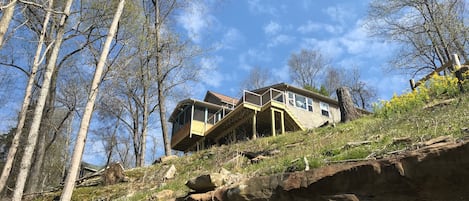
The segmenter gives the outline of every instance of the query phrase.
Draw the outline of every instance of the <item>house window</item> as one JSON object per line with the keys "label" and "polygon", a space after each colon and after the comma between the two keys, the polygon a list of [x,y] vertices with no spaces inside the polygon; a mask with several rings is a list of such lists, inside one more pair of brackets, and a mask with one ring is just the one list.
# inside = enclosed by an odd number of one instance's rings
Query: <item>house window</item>
{"label": "house window", "polygon": [[313,111],[313,106],[312,102],[313,102],[311,98],[307,98],[307,97],[290,92],[288,92],[288,103],[292,106],[293,106],[304,109],[309,111]]}
{"label": "house window", "polygon": [[295,101],[294,94],[290,92],[288,92],[288,102],[291,106],[295,106],[294,103]]}
{"label": "house window", "polygon": [[324,117],[325,116],[329,117],[329,112],[330,114],[329,109],[329,104],[322,102],[320,102],[320,105],[321,113]]}

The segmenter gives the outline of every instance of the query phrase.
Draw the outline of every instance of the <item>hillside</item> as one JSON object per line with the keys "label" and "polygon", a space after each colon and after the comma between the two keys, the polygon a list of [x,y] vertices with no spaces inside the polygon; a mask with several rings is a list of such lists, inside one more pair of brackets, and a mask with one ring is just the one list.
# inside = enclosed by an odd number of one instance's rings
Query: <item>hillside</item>
{"label": "hillside", "polygon": [[[171,193],[173,198],[186,196],[191,190],[184,184],[190,179],[198,176],[227,170],[234,176],[233,183],[244,181],[249,178],[271,178],[264,176],[287,175],[291,172],[295,172],[302,177],[310,178],[302,174],[316,173],[327,170],[347,170],[365,164],[386,164],[390,161],[403,159],[407,156],[411,156],[426,150],[434,144],[443,142],[450,147],[463,144],[469,133],[469,94],[451,97],[446,97],[430,101],[424,106],[415,107],[410,110],[390,115],[370,115],[349,123],[332,125],[302,132],[289,133],[275,137],[261,138],[232,145],[216,147],[143,168],[130,169],[125,171],[128,181],[114,185],[104,186],[81,187],[76,189],[73,195],[73,200],[158,200],[157,197],[162,196],[160,192]],[[172,164],[176,169],[176,176],[171,179],[163,179],[164,175]],[[46,193],[41,197],[35,197],[39,200],[52,200],[61,193]],[[252,155],[260,154],[260,157],[248,159]],[[311,171],[303,172],[307,166]],[[340,200],[354,200],[345,198]]]}

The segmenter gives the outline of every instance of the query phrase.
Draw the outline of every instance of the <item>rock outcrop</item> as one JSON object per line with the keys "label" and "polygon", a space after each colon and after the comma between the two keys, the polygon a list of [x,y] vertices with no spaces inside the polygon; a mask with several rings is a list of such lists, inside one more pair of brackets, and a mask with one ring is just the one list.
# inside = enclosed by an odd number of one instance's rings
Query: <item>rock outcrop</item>
{"label": "rock outcrop", "polygon": [[224,183],[223,175],[222,175],[218,173],[211,173],[213,174],[202,175],[192,179],[187,182],[186,185],[187,186],[191,189],[196,191],[197,192],[205,193],[206,192],[214,190],[218,187],[222,186]]}
{"label": "rock outcrop", "polygon": [[[424,200],[440,201],[451,200],[469,200],[469,179],[469,142],[444,142],[431,145],[427,147],[393,156],[385,159],[342,164],[335,164],[307,171],[288,173],[248,179],[227,187],[219,188],[208,194],[218,196],[205,196],[213,200],[248,201],[268,200],[273,201],[289,200],[294,201],[321,200],[364,201],[401,201]],[[191,200],[205,200],[198,197]]]}
{"label": "rock outcrop", "polygon": [[102,175],[103,184],[106,185],[111,185],[115,184],[119,182],[125,181],[127,180],[124,173],[124,169],[122,165],[119,163],[114,163],[112,164],[111,164],[107,167]]}
{"label": "rock outcrop", "polygon": [[233,174],[227,170],[223,168],[222,168],[219,173],[215,173],[204,175],[199,176],[191,179],[187,181],[186,186],[193,190],[197,193],[210,193],[210,191],[213,191],[222,187],[225,186],[231,185],[238,182],[242,180],[243,176],[240,174]]}

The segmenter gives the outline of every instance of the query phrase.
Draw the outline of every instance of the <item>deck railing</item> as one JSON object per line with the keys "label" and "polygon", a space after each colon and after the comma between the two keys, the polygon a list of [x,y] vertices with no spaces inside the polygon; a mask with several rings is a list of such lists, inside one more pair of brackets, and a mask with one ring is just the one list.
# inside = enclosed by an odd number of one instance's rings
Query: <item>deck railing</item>
{"label": "deck railing", "polygon": [[253,104],[261,107],[268,103],[272,101],[283,103],[285,103],[285,97],[284,92],[281,91],[273,88],[271,88],[262,94],[258,94],[250,91],[246,91],[246,89],[243,93],[243,102],[245,102]]}
{"label": "deck railing", "polygon": [[[256,105],[261,107],[272,101],[278,102],[281,103],[285,103],[285,96],[284,92],[281,91],[273,88],[271,88],[262,94],[258,94],[250,91],[244,90],[243,93],[243,97],[242,99],[243,103],[248,103]],[[230,111],[234,110],[237,106],[233,109],[228,109],[224,107],[220,109],[211,116],[208,118],[207,123],[213,125],[222,120]]]}

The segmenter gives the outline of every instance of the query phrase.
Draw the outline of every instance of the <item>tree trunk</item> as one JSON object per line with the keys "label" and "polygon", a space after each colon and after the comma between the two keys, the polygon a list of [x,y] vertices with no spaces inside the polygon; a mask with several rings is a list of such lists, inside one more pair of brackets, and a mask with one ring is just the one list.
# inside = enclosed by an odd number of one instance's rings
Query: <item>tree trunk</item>
{"label": "tree trunk", "polygon": [[[2,192],[5,186],[9,176],[18,147],[21,134],[22,134],[25,123],[27,111],[30,104],[33,86],[34,86],[35,77],[40,63],[41,63],[41,54],[44,41],[45,34],[47,29],[51,12],[47,12],[44,20],[43,27],[38,43],[37,49],[35,55],[30,77],[28,79],[28,83],[26,88],[22,106],[21,110],[19,114],[19,118],[16,131],[14,136],[12,140],[12,143],[9,149],[7,159],[3,168],[2,173],[0,177],[0,192]],[[49,0],[49,9],[51,9],[53,4],[53,0]],[[5,11],[2,21],[5,16],[7,11]],[[44,54],[48,51],[46,50]],[[0,46],[1,49],[1,43]]]}
{"label": "tree trunk", "polygon": [[97,65],[91,86],[88,99],[77,136],[76,142],[72,156],[70,168],[64,186],[60,200],[65,201],[71,200],[72,193],[75,186],[75,183],[79,168],[84,148],[89,125],[92,115],[94,108],[95,101],[99,90],[99,85],[102,79],[102,76],[109,51],[110,51],[110,46],[114,36],[117,31],[118,25],[119,20],[124,8],[125,0],[120,0],[106,39],[103,48],[99,61]]}
{"label": "tree trunk", "polygon": [[148,90],[149,86],[149,78],[150,80],[149,70],[147,65],[141,67],[145,68],[142,73],[143,91],[143,106],[141,134],[140,155],[138,165],[139,163],[139,167],[144,166],[145,162],[146,148],[146,142],[148,126],[148,120],[150,112],[149,111],[149,100],[148,102],[149,92]]}
{"label": "tree trunk", "polygon": [[[120,121],[121,120],[117,120],[112,133],[110,137],[112,139],[108,139],[108,143],[111,143],[107,145],[108,152],[105,167],[109,166],[110,163],[112,159],[112,155],[114,147],[117,146],[116,138],[116,134],[119,127]],[[119,115],[120,116],[121,116],[122,110],[120,110]]]}
{"label": "tree trunk", "polygon": [[160,20],[159,0],[154,0],[155,14],[155,29],[156,33],[155,35],[156,59],[157,79],[158,103],[160,120],[162,131],[163,140],[165,153],[166,156],[172,155],[171,150],[171,146],[168,131],[166,119],[166,111],[165,102],[164,85],[163,70],[161,62],[161,58],[160,39]]}
{"label": "tree trunk", "polygon": [[3,46],[4,42],[4,36],[6,33],[8,29],[10,23],[13,16],[17,0],[12,0],[3,11],[3,13],[2,17],[0,21],[0,50]]}
{"label": "tree trunk", "polygon": [[43,111],[47,97],[49,93],[51,78],[53,73],[55,69],[57,59],[61,45],[63,41],[63,37],[65,32],[65,26],[67,19],[70,14],[70,10],[73,0],[68,0],[65,7],[63,16],[62,17],[59,26],[54,47],[51,54],[51,57],[45,71],[44,76],[42,88],[41,88],[34,113],[31,128],[28,136],[28,140],[23,156],[21,163],[20,171],[16,182],[15,189],[13,195],[13,201],[18,201],[22,199],[23,192],[26,181],[31,164],[31,161],[33,154],[37,141]]}
{"label": "tree trunk", "polygon": [[64,154],[63,157],[65,162],[62,167],[62,173],[61,178],[65,178],[66,176],[67,165],[67,161],[69,161],[70,155],[68,149],[70,146],[71,139],[72,137],[73,127],[74,115],[72,114],[70,118],[67,130],[67,134],[66,139],[64,146],[66,149],[63,154]]}
{"label": "tree trunk", "polygon": [[360,115],[355,106],[352,100],[349,89],[346,87],[341,87],[336,90],[341,114],[341,122],[345,122],[352,121],[360,117]]}
{"label": "tree trunk", "polygon": [[135,166],[137,167],[141,167],[139,166],[140,158],[141,142],[140,138],[139,129],[139,107],[137,106],[136,105],[135,110],[133,116],[133,126],[132,130],[133,144],[135,160]]}
{"label": "tree trunk", "polygon": [[28,193],[39,192],[43,189],[39,189],[39,185],[41,181],[43,182],[47,181],[42,177],[44,159],[46,152],[46,140],[48,135],[50,131],[55,130],[53,123],[53,118],[55,109],[54,105],[56,93],[56,88],[58,72],[57,68],[52,75],[49,89],[49,93],[47,99],[44,109],[38,137],[39,140],[37,144],[35,153],[34,162],[30,171],[30,175],[26,187],[25,192]]}

